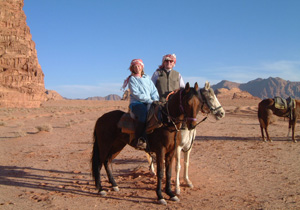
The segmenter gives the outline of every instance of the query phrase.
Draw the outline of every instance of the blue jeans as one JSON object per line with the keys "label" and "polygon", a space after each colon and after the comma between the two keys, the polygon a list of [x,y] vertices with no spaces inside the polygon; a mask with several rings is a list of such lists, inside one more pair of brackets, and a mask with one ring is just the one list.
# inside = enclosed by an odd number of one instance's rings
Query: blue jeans
{"label": "blue jeans", "polygon": [[146,123],[147,117],[147,105],[146,103],[138,102],[134,102],[129,105],[130,110],[131,110],[139,122]]}

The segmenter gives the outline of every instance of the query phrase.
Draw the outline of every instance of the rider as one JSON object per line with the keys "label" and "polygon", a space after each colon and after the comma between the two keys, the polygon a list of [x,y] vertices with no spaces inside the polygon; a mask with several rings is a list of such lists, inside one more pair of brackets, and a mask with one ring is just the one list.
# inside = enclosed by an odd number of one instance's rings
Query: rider
{"label": "rider", "polygon": [[129,107],[135,116],[136,120],[135,131],[135,139],[129,144],[138,149],[146,149],[147,144],[146,143],[146,130],[145,132],[147,116],[148,108],[148,104],[150,104],[154,101],[159,101],[159,95],[157,90],[149,76],[144,73],[144,65],[142,59],[133,59],[131,63],[129,68],[131,72],[130,76],[124,81],[123,88],[124,90],[128,83],[130,94],[130,103]]}
{"label": "rider", "polygon": [[156,87],[158,91],[160,98],[160,102],[165,102],[167,97],[169,93],[175,90],[180,88],[184,88],[185,86],[183,79],[179,72],[176,71],[172,68],[175,66],[176,62],[176,55],[174,54],[168,54],[164,56],[163,55],[162,63],[157,70],[153,73],[152,78],[152,80]]}

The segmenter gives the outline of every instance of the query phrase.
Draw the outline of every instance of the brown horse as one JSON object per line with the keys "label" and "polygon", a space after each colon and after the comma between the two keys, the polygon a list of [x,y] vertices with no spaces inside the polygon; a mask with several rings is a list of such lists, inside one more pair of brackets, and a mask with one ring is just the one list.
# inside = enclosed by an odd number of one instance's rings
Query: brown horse
{"label": "brown horse", "polygon": [[[185,87],[181,89],[171,97],[167,103],[162,106],[162,120],[163,126],[154,130],[152,133],[147,135],[148,143],[150,150],[156,154],[157,162],[157,186],[156,191],[159,203],[166,204],[161,192],[164,167],[163,165],[165,162],[165,171],[166,181],[165,190],[167,195],[169,195],[171,200],[176,201],[180,199],[171,191],[171,181],[172,161],[174,156],[175,150],[180,143],[181,139],[180,129],[182,122],[186,122],[189,129],[193,129],[196,125],[197,122],[195,121],[199,108],[198,84],[196,82],[194,88],[190,87],[188,82]],[[111,170],[111,162],[120,152],[126,145],[130,143],[130,138],[129,134],[122,133],[117,124],[125,112],[118,110],[117,110],[106,113],[97,120],[94,130],[94,141],[92,159],[92,173],[95,181],[95,185],[100,195],[106,195],[106,193],[101,186],[100,171],[103,165],[104,165],[109,181],[115,191],[119,191],[117,184],[114,179]]]}
{"label": "brown horse", "polygon": [[[271,141],[268,131],[268,126],[270,123],[271,118],[272,114],[273,114],[280,117],[288,117],[289,119],[289,132],[292,127],[292,141],[297,142],[295,138],[295,128],[297,120],[300,116],[300,101],[295,99],[296,107],[296,108],[289,109],[291,108],[279,109],[275,108],[275,103],[274,99],[268,98],[270,99],[265,99],[260,102],[258,106],[258,118],[260,125],[262,138],[264,142],[268,140]],[[264,129],[265,130],[267,138],[267,140],[266,140],[265,139],[264,133]],[[292,111],[293,113],[291,118],[289,113]]]}

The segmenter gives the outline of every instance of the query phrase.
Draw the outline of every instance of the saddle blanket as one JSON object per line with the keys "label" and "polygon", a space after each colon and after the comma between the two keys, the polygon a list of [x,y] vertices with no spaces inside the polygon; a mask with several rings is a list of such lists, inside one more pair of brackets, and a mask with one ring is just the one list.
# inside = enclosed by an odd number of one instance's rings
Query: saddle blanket
{"label": "saddle blanket", "polygon": [[[162,126],[161,107],[162,106],[156,106],[152,105],[149,110],[148,113],[147,120],[146,133],[148,134],[153,132],[153,130]],[[128,113],[124,113],[118,123],[118,127],[121,128],[123,133],[133,134],[135,131],[135,119],[132,118],[135,116],[131,116],[134,114],[129,111]]]}

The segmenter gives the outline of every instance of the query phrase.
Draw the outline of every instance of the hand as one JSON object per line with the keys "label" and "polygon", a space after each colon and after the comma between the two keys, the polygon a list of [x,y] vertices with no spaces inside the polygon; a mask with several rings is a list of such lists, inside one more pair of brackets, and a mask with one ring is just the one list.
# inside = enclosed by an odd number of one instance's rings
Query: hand
{"label": "hand", "polygon": [[158,101],[153,101],[152,104],[156,105],[154,106],[161,105],[162,105],[162,102]]}

